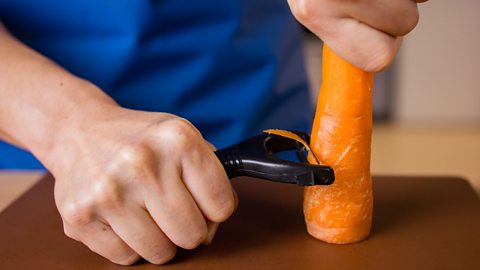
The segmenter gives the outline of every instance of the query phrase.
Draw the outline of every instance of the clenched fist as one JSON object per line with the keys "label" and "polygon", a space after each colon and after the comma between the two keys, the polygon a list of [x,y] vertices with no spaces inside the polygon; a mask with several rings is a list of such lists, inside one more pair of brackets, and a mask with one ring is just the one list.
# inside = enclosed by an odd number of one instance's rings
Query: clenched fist
{"label": "clenched fist", "polygon": [[367,71],[380,71],[391,63],[400,46],[402,37],[414,29],[418,22],[419,18],[417,2],[426,2],[427,0],[311,0],[288,0],[292,12],[297,19],[325,42],[334,51],[340,56],[355,65]]}
{"label": "clenched fist", "polygon": [[65,233],[70,237],[82,242],[95,252],[116,263],[126,265],[133,263],[142,257],[154,264],[163,264],[175,256],[176,246],[191,249],[211,240],[219,223],[227,219],[237,206],[234,193],[222,166],[214,154],[212,146],[204,140],[198,130],[189,122],[173,115],[162,113],[139,112],[113,106],[83,126],[79,120],[70,126],[63,127],[63,135],[58,138],[59,144],[53,149],[59,153],[52,153],[56,158],[48,164],[55,178],[55,201],[63,220]]}

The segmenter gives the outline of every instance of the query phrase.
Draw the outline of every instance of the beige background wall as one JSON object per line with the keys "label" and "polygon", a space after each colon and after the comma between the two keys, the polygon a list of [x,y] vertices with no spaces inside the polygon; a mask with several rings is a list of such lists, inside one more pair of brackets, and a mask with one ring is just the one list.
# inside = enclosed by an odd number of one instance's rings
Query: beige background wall
{"label": "beige background wall", "polygon": [[406,37],[400,53],[397,59],[397,67],[393,116],[400,122],[433,122],[440,123],[445,122],[480,123],[480,0],[431,0],[424,4],[420,4],[420,21],[418,27]]}

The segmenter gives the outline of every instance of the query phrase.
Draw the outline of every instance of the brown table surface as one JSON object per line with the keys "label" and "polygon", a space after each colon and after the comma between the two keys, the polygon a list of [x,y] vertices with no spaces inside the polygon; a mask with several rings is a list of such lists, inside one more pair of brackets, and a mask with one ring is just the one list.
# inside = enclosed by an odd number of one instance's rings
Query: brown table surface
{"label": "brown table surface", "polygon": [[[174,260],[161,268],[168,269],[382,269],[480,269],[480,201],[467,181],[457,178],[374,177],[375,207],[372,235],[366,240],[356,244],[342,245],[327,244],[312,238],[305,231],[301,209],[302,189],[298,187],[245,178],[234,180],[234,185],[239,194],[240,204],[236,213],[220,227],[213,243],[192,251],[180,250]],[[53,202],[53,179],[47,176],[0,215],[0,269],[127,269],[110,262],[91,252],[87,248],[63,235],[61,221]],[[158,269],[143,261],[130,268],[137,269]]]}

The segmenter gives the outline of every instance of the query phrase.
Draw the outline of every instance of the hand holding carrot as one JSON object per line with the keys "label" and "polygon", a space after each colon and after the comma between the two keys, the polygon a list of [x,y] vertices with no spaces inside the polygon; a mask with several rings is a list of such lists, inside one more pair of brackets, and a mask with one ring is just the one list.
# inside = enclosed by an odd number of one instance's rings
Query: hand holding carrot
{"label": "hand holding carrot", "polygon": [[391,63],[400,46],[402,37],[414,29],[419,19],[417,4],[428,0],[394,0],[390,1],[378,0],[359,0],[355,1],[339,0],[288,0],[291,10],[297,19],[325,42],[336,53],[341,57],[356,66],[366,71],[374,72],[382,70]]}
{"label": "hand holding carrot", "polygon": [[387,1],[377,0],[337,1],[331,0],[289,0],[290,7],[296,18],[325,42],[323,52],[322,82],[312,131],[311,148],[321,163],[331,165],[335,171],[335,183],[327,187],[306,187],[304,195],[304,211],[307,230],[312,236],[326,242],[340,244],[356,242],[365,239],[369,234],[372,221],[373,199],[370,171],[370,148],[372,128],[372,106],[373,72],[381,70],[391,63],[401,44],[401,38],[413,29],[418,21],[417,3],[426,1],[398,0]]}

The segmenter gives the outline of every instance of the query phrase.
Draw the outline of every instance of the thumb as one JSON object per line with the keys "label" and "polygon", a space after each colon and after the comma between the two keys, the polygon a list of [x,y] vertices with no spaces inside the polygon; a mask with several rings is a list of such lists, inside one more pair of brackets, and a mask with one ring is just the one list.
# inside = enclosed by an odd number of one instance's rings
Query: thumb
{"label": "thumb", "polygon": [[402,41],[402,37],[394,37],[353,19],[347,18],[338,18],[336,24],[335,30],[323,35],[323,41],[336,53],[341,57],[352,64],[366,71],[373,72],[377,72],[382,70],[389,66],[393,60],[401,45]]}

